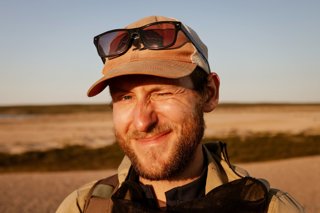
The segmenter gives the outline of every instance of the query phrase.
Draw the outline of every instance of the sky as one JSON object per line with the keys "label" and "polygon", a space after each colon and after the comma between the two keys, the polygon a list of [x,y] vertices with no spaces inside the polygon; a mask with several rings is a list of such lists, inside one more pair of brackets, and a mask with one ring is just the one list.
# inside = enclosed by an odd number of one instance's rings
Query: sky
{"label": "sky", "polygon": [[105,103],[111,101],[107,90],[98,96],[90,98],[86,96],[87,89],[102,76],[101,72],[103,65],[93,44],[93,36],[117,28],[121,28],[143,17],[151,15],[160,15],[176,18],[194,29],[209,49],[209,62],[212,70],[219,74],[221,81],[220,102],[277,103],[287,102],[292,103],[320,102],[320,1],[316,0],[225,0],[221,1],[213,0],[164,0],[160,1],[144,0],[127,1],[91,0],[0,0],[0,105],[70,104]]}

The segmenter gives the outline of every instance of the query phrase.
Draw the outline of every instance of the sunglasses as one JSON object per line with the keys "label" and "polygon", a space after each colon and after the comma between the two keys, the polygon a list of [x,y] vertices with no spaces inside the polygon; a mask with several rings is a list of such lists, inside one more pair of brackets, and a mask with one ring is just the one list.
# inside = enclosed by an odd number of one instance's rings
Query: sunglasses
{"label": "sunglasses", "polygon": [[142,43],[145,48],[151,50],[159,50],[166,49],[174,45],[176,41],[179,30],[181,30],[192,43],[208,65],[207,57],[206,59],[202,49],[198,44],[193,37],[186,28],[181,22],[173,21],[162,21],[148,24],[138,28],[128,29],[117,29],[105,32],[94,37],[94,43],[97,49],[97,51],[104,64],[106,59],[107,58],[111,58],[119,56],[127,52],[130,48],[134,42],[138,41]]}

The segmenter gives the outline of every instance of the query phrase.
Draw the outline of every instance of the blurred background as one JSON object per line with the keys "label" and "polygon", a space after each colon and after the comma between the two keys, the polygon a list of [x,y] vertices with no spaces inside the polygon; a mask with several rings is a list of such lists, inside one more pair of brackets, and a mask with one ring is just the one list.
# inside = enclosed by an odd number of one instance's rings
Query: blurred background
{"label": "blurred background", "polygon": [[177,18],[194,29],[209,48],[209,61],[213,70],[221,76],[221,102],[320,102],[320,96],[320,43],[319,12],[320,2],[316,0],[282,0],[258,1],[254,0],[232,1],[203,0],[198,2],[186,0],[160,1],[141,0],[120,2],[116,1],[100,0],[87,1],[83,0],[53,1],[34,0],[28,1],[13,0],[0,2],[0,61],[0,105],[83,103],[105,102],[108,98],[106,93],[90,99],[86,97],[86,91],[101,75],[102,63],[96,52],[92,37],[105,31],[122,27],[145,16],[160,15]]}
{"label": "blurred background", "polygon": [[82,184],[113,174],[123,156],[113,136],[112,111],[108,90],[93,98],[86,97],[87,89],[100,77],[103,65],[93,44],[93,37],[103,32],[122,27],[145,16],[160,15],[176,18],[193,28],[208,47],[210,68],[219,74],[221,81],[220,105],[214,112],[205,115],[207,127],[204,142],[222,140],[228,144],[231,161],[241,165],[254,176],[267,178],[273,186],[288,191],[301,202],[308,212],[319,212],[320,188],[319,184],[320,172],[320,45],[320,2],[316,0],[272,0],[268,1],[246,0],[228,0],[224,1],[208,0],[197,1],[183,0],[165,0],[161,1],[141,0],[132,1],[84,0],[32,0],[28,1],[16,0],[0,0],[0,184],[0,212],[55,212],[56,207],[66,195]]}

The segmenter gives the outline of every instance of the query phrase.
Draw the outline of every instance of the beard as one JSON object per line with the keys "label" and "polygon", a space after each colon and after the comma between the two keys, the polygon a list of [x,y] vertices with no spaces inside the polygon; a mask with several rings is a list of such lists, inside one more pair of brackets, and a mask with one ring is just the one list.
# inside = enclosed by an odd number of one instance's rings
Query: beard
{"label": "beard", "polygon": [[[185,119],[177,125],[172,123],[158,124],[147,132],[140,132],[136,130],[129,131],[125,138],[121,137],[115,130],[115,134],[120,146],[124,152],[129,158],[133,167],[139,176],[149,180],[168,180],[173,179],[181,173],[193,159],[195,155],[195,152],[200,143],[204,133],[205,124],[200,104],[197,104],[194,112],[189,116],[185,116]],[[162,132],[165,132],[170,131],[177,133],[177,137],[175,141],[171,141],[173,144],[168,156],[166,160],[161,160],[162,152],[158,148],[151,147],[146,154],[148,157],[148,162],[144,162],[139,159],[140,153],[136,153],[130,142],[134,139],[144,138],[150,135],[155,135]]]}

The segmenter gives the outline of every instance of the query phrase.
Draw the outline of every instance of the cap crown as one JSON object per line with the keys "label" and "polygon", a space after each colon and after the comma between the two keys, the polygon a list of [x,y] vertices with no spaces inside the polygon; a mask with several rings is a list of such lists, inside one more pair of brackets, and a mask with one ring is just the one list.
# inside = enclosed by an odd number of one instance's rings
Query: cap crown
{"label": "cap crown", "polygon": [[[99,93],[108,85],[108,81],[113,78],[124,75],[141,74],[169,78],[180,78],[189,75],[198,66],[208,73],[210,72],[209,64],[206,62],[190,40],[186,36],[181,30],[179,30],[175,44],[169,48],[158,50],[151,50],[133,45],[130,48],[127,52],[119,56],[111,58],[106,58],[105,64],[102,72],[104,76],[91,87],[88,92],[88,96],[93,96]],[[161,16],[150,16],[141,19],[127,26],[126,29],[138,28],[151,23],[163,21],[178,21],[178,20]],[[189,33],[197,44],[206,59],[207,59],[208,55],[207,47],[200,39],[196,33],[188,26],[184,25],[185,28]]]}

